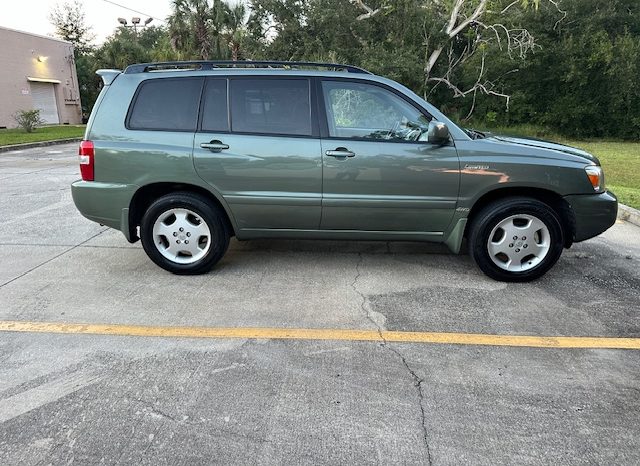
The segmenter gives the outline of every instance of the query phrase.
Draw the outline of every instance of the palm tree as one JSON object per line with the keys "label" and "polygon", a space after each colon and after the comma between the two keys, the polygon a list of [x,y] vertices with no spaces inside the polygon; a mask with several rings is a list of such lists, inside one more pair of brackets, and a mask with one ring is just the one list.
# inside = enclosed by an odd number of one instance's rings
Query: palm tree
{"label": "palm tree", "polygon": [[224,30],[222,35],[231,53],[231,60],[236,61],[240,58],[242,46],[246,36],[246,9],[244,3],[239,3],[232,7],[227,7],[227,11]]}
{"label": "palm tree", "polygon": [[196,58],[200,59],[223,58],[226,54],[220,40],[228,8],[222,0],[216,0],[210,5],[209,0],[172,0],[172,13],[168,19],[170,40],[172,48],[183,58]]}

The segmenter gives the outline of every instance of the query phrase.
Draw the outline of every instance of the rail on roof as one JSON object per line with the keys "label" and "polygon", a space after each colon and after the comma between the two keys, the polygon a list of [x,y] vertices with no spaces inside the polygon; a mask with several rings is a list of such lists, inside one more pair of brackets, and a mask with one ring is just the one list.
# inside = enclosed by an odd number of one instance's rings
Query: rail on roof
{"label": "rail on roof", "polygon": [[336,71],[344,71],[352,73],[371,74],[369,71],[355,66],[342,64],[330,63],[306,62],[276,61],[252,61],[247,60],[243,61],[184,61],[162,62],[146,63],[130,65],[125,69],[124,73],[128,74],[141,73],[153,71],[192,70],[203,71],[224,68],[239,68],[254,69],[258,68],[267,69],[271,68],[282,69],[311,68],[321,68]]}

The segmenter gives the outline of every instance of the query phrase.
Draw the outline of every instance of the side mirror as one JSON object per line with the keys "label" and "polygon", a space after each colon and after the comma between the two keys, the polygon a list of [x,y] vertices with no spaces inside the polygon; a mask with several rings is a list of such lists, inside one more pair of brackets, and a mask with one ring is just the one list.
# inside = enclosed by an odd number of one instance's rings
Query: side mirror
{"label": "side mirror", "polygon": [[449,131],[447,127],[444,123],[440,122],[434,120],[434,121],[429,122],[428,131],[428,137],[427,139],[429,143],[437,145],[443,145],[448,143],[450,139],[450,135]]}

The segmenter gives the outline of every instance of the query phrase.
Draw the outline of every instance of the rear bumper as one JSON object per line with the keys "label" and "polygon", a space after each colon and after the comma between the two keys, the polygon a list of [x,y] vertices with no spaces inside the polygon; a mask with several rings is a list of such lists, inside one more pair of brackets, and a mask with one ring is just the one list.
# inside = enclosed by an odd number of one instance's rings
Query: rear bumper
{"label": "rear bumper", "polygon": [[565,196],[565,199],[570,205],[574,215],[575,223],[575,227],[574,242],[580,242],[592,238],[602,233],[611,227],[615,223],[617,216],[618,204],[616,196],[612,193],[608,191],[600,194],[574,195]]}
{"label": "rear bumper", "polygon": [[93,221],[121,231],[129,241],[131,241],[129,227],[129,206],[132,198],[138,187],[133,185],[96,182],[79,180],[71,184],[72,197],[77,208],[83,216]]}

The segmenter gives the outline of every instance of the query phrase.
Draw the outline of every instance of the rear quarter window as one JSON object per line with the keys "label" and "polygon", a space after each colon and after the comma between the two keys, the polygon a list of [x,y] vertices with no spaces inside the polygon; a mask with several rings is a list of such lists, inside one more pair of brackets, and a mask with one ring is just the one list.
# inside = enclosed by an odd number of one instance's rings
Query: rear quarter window
{"label": "rear quarter window", "polygon": [[128,129],[141,130],[191,131],[196,130],[199,103],[203,78],[163,78],[144,81],[139,86],[130,109],[126,125]]}

